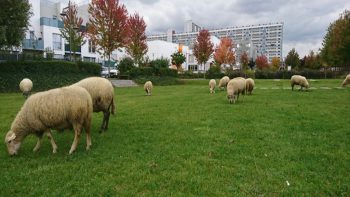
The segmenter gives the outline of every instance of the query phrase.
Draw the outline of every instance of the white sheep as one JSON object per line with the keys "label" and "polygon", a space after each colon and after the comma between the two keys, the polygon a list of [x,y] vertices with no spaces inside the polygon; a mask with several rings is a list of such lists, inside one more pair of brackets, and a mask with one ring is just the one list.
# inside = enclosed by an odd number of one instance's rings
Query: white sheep
{"label": "white sheep", "polygon": [[214,93],[215,93],[216,81],[215,79],[211,79],[209,82],[209,89],[211,94]]}
{"label": "white sheep", "polygon": [[298,85],[302,88],[299,89],[302,90],[304,86],[307,90],[309,88],[309,84],[307,80],[304,76],[298,75],[293,75],[291,78],[291,82],[292,92],[294,89],[294,85]]}
{"label": "white sheep", "polygon": [[147,81],[144,85],[144,89],[146,93],[146,95],[150,96],[152,92],[153,86],[152,82],[151,81]]}
{"label": "white sheep", "polygon": [[342,85],[343,87],[349,84],[350,84],[350,74],[348,74],[342,83]]}
{"label": "white sheep", "polygon": [[227,86],[227,97],[229,101],[230,104],[235,103],[238,99],[240,94],[245,94],[246,88],[246,81],[245,79],[241,77],[237,77],[229,81],[228,85]]}
{"label": "white sheep", "polygon": [[25,78],[20,82],[19,87],[22,92],[24,97],[27,98],[28,98],[28,97],[30,94],[33,87],[33,84],[31,80],[27,78]]}
{"label": "white sheep", "polygon": [[231,79],[227,76],[225,76],[221,78],[219,82],[218,88],[221,89],[222,88],[226,89],[227,85],[230,80]]}
{"label": "white sheep", "polygon": [[10,129],[6,135],[5,140],[9,154],[13,155],[17,154],[22,142],[27,135],[34,134],[38,136],[38,142],[33,150],[35,151],[39,149],[41,143],[41,139],[44,133],[47,133],[51,138],[52,147],[55,154],[57,146],[54,142],[49,129],[63,130],[64,129],[74,129],[75,135],[73,143],[69,152],[69,154],[73,153],[76,149],[81,133],[81,129],[85,128],[87,145],[85,149],[89,150],[91,145],[91,140],[90,133],[92,114],[93,109],[91,96],[89,94],[85,89],[77,86],[70,86],[68,87],[58,88],[34,94],[28,98],[12,123]]}
{"label": "white sheep", "polygon": [[252,78],[248,78],[247,80],[246,78],[246,87],[247,95],[249,93],[251,95],[254,88],[255,84],[254,80]]}
{"label": "white sheep", "polygon": [[91,96],[93,104],[93,111],[96,112],[100,112],[102,111],[104,115],[103,120],[101,126],[100,132],[107,130],[108,128],[110,114],[114,114],[115,112],[114,93],[114,89],[112,83],[107,79],[100,77],[90,77],[82,80],[72,85],[74,85],[79,86],[84,88],[88,91]]}

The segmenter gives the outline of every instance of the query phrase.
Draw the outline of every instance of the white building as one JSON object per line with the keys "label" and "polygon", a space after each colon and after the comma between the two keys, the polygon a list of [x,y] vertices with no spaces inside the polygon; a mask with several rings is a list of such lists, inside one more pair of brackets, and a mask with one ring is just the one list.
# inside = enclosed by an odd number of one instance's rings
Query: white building
{"label": "white building", "polygon": [[[54,59],[68,59],[70,54],[68,42],[63,38],[61,36],[60,28],[63,28],[63,23],[61,19],[61,15],[62,11],[68,5],[63,3],[58,0],[29,0],[32,7],[33,14],[30,19],[30,25],[26,34],[26,36],[22,43],[22,48],[24,51],[27,50],[33,51],[44,54],[48,50],[54,52]],[[95,46],[93,46],[87,39],[86,42],[75,54],[80,55],[83,61],[101,62],[104,60],[99,53],[95,50]],[[78,15],[82,17],[84,21],[83,24],[85,25],[88,20],[87,5],[78,6]]]}
{"label": "white building", "polygon": [[[264,54],[271,62],[273,57],[278,57],[282,60],[283,33],[283,23],[270,23],[268,24],[264,24],[252,25],[236,27],[231,27],[216,29],[209,29],[210,34],[219,38],[230,37],[234,42],[236,47],[234,48],[240,48],[237,46],[244,46],[250,48],[245,50],[252,53],[248,53],[249,56],[254,59],[258,55]],[[180,33],[176,33],[172,30],[169,30],[167,34],[148,35],[148,40],[162,40],[186,45],[192,48],[198,34],[198,31],[202,29],[191,21],[186,21],[185,23],[184,32]],[[237,54],[241,54],[238,49]],[[239,56],[237,59],[239,60]]]}

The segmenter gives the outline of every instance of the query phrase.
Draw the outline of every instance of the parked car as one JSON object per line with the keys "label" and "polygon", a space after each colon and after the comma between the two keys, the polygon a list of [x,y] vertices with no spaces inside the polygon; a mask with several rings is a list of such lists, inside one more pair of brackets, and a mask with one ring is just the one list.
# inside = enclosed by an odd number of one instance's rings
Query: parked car
{"label": "parked car", "polygon": [[101,72],[101,76],[107,78],[111,77],[115,77],[117,76],[119,72],[115,67],[111,67],[108,73],[108,67],[102,67]]}

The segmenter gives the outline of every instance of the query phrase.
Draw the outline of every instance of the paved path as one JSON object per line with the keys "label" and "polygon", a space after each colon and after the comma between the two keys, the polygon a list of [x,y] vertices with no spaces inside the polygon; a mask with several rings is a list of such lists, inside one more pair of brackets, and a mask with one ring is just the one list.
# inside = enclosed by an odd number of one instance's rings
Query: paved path
{"label": "paved path", "polygon": [[111,83],[112,81],[113,86],[118,87],[137,87],[138,85],[134,82],[131,80],[124,80],[114,79],[110,79]]}

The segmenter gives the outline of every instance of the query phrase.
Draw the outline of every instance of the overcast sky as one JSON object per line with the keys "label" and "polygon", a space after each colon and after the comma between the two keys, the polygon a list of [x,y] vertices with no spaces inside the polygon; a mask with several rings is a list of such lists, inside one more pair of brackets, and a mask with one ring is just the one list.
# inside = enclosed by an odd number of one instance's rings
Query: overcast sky
{"label": "overcast sky", "polygon": [[350,0],[288,0],[284,1],[280,0],[120,0],[126,7],[129,13],[139,13],[146,20],[148,34],[159,33],[163,33],[171,28],[178,32],[182,32],[184,21],[190,19],[195,23],[204,28],[215,28],[248,25],[275,22],[284,22],[283,54],[284,58],[292,48],[295,48],[301,57],[308,54],[310,50],[318,51],[321,46],[322,40],[330,23],[337,19],[342,12],[346,9],[350,9]]}

